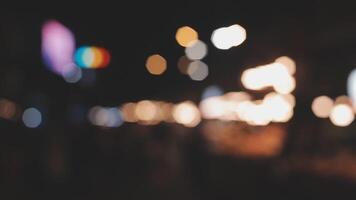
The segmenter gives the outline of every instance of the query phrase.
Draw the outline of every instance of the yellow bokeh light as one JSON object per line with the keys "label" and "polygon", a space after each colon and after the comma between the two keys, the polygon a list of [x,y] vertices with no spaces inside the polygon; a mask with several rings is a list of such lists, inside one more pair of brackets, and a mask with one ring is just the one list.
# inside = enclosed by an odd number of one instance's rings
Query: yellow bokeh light
{"label": "yellow bokeh light", "polygon": [[349,105],[345,104],[338,104],[333,107],[330,113],[330,119],[333,124],[337,126],[344,127],[349,125],[353,122],[354,118],[354,114],[352,109]]}
{"label": "yellow bokeh light", "polygon": [[179,28],[176,33],[176,39],[179,45],[184,46],[182,47],[187,47],[189,46],[194,42],[198,40],[198,33],[192,28],[188,26],[184,26],[184,27]]}
{"label": "yellow bokeh light", "polygon": [[160,75],[166,71],[167,67],[167,63],[166,59],[161,56],[157,54],[156,54],[148,57],[146,63],[146,67],[149,73],[153,74],[154,75]]}
{"label": "yellow bokeh light", "polygon": [[194,127],[198,125],[200,123],[201,119],[200,113],[198,109],[195,104],[189,101],[185,101],[175,106],[173,110],[173,116],[176,122],[185,126],[190,127]]}
{"label": "yellow bokeh light", "polygon": [[326,96],[318,96],[320,97],[316,97],[313,101],[311,107],[312,110],[315,115],[320,118],[328,118],[332,109],[333,109],[334,103],[332,99]]}

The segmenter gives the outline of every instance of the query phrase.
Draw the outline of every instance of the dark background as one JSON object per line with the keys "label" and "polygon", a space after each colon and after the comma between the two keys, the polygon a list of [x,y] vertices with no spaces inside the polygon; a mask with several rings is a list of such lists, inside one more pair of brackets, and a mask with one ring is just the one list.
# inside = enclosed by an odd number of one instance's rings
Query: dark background
{"label": "dark background", "polygon": [[[22,5],[15,8],[0,8],[0,97],[10,99],[23,107],[38,106],[44,113],[44,122],[38,129],[28,129],[19,121],[14,122],[0,119],[0,199],[215,199],[333,199],[356,195],[355,180],[337,176],[327,177],[309,172],[279,172],[279,165],[293,156],[335,156],[341,150],[353,151],[355,142],[354,125],[344,128],[336,128],[327,120],[315,119],[310,108],[312,98],[321,95],[335,96],[346,94],[346,82],[348,74],[356,65],[356,4],[352,2],[330,1],[183,1],[128,1],[86,3],[74,2],[67,4],[56,2],[26,8]],[[189,99],[197,103],[204,88],[212,84],[220,85],[225,91],[243,91],[239,78],[244,69],[271,62],[283,54],[293,58],[297,64],[297,87],[295,93],[297,104],[294,117],[286,126],[288,135],[285,147],[281,155],[271,159],[250,159],[219,155],[210,152],[199,128],[188,129],[175,125],[144,126],[128,124],[116,129],[101,129],[88,124],[85,111],[94,105],[118,106],[125,102],[152,99],[178,102]],[[74,32],[78,45],[94,45],[106,47],[111,53],[112,59],[107,69],[95,71],[95,83],[68,84],[47,69],[42,62],[40,47],[41,41],[41,25],[48,19],[57,19]],[[179,72],[176,64],[180,56],[184,55],[184,49],[177,45],[174,36],[177,28],[189,25],[199,32],[199,37],[208,44],[209,52],[204,60],[209,66],[210,73],[208,78],[201,82],[195,82]],[[247,39],[241,46],[225,51],[217,50],[210,41],[212,31],[222,26],[227,26],[237,23],[247,29]],[[147,56],[157,53],[163,55],[168,60],[168,71],[162,76],[152,76],[147,73],[144,64]],[[73,117],[72,109],[80,109],[78,116]]]}

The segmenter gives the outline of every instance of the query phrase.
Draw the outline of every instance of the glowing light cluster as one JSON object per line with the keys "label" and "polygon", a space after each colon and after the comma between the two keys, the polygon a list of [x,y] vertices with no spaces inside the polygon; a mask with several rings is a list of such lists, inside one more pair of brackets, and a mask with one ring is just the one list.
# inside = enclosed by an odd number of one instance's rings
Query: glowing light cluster
{"label": "glowing light cluster", "polygon": [[73,58],[73,54],[75,50],[75,39],[73,33],[66,27],[59,22],[55,20],[50,20],[45,22],[42,28],[42,56],[45,63],[50,70],[55,73],[62,76],[72,71],[76,66],[72,63],[74,63]]}
{"label": "glowing light cluster", "polygon": [[225,50],[238,46],[243,43],[246,39],[246,30],[241,26],[237,24],[228,27],[224,27],[217,29],[212,33],[211,40],[215,47],[219,49]]}
{"label": "glowing light cluster", "polygon": [[246,122],[251,125],[263,126],[267,125],[271,122],[280,122],[280,123],[289,121],[293,115],[293,109],[295,105],[295,101],[294,96],[290,94],[286,95],[275,93],[270,93],[265,96],[263,100],[258,100],[252,101],[251,96],[244,92],[231,92],[221,96],[216,96],[205,99],[200,103],[200,108],[203,118],[210,119],[215,119],[227,121],[242,121]]}
{"label": "glowing light cluster", "polygon": [[104,48],[91,46],[84,46],[77,49],[74,55],[74,58],[77,65],[82,68],[90,68],[92,69],[105,68],[110,62],[111,57],[109,52]]}
{"label": "glowing light cluster", "polygon": [[165,102],[159,101],[143,100],[136,103],[131,102],[123,104],[121,107],[122,112],[124,121],[127,122],[133,123],[137,122],[141,124],[148,125],[154,125],[163,122],[173,122],[172,112],[173,106],[173,104]]}
{"label": "glowing light cluster", "polygon": [[[248,69],[243,72],[241,78],[242,83],[245,88],[252,90],[260,90],[264,89],[268,87],[272,87],[276,92],[283,94],[287,94],[292,92],[296,88],[296,83],[295,79],[292,75],[295,71],[295,65],[290,63],[285,62],[287,58],[286,57],[282,57],[276,60],[280,61],[269,64]],[[289,58],[288,61],[292,61]],[[284,62],[282,64],[281,60]]]}
{"label": "glowing light cluster", "polygon": [[105,107],[98,106],[91,108],[88,115],[89,120],[93,125],[110,128],[118,127],[122,125],[123,121],[122,117],[121,112],[120,110],[114,107]]}
{"label": "glowing light cluster", "polygon": [[332,123],[337,126],[344,127],[349,125],[353,122],[355,117],[354,114],[353,108],[353,104],[352,100],[348,97],[344,95],[343,95],[336,98],[334,102],[330,97],[325,96],[321,96],[317,97],[313,100],[311,108],[315,116],[319,118],[329,118]]}

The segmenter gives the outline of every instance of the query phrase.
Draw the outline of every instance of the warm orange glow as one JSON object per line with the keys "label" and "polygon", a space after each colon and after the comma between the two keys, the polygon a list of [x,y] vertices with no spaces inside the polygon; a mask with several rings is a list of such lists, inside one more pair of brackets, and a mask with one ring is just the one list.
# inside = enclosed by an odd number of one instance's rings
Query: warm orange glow
{"label": "warm orange glow", "polygon": [[152,102],[148,100],[144,100],[139,102],[138,102],[135,109],[135,113],[137,117],[140,121],[145,121],[149,122],[155,120],[155,118],[158,113],[158,109],[156,105]]}
{"label": "warm orange glow", "polygon": [[146,67],[149,72],[150,73],[154,75],[160,75],[166,71],[167,65],[167,61],[161,56],[157,54],[154,55],[150,56],[149,56],[146,62]]}
{"label": "warm orange glow", "polygon": [[127,103],[123,105],[122,106],[120,109],[122,113],[123,120],[127,122],[137,122],[138,120],[135,112],[136,108],[136,104],[134,103]]}
{"label": "warm orange glow", "polygon": [[184,27],[179,28],[176,33],[176,39],[179,45],[184,46],[182,47],[187,47],[189,46],[194,42],[198,40],[198,33],[192,28],[188,26],[184,26]]}
{"label": "warm orange glow", "polygon": [[241,157],[257,158],[262,157],[273,157],[279,155],[283,149],[284,141],[286,134],[285,129],[280,126],[274,124],[256,129],[252,129],[245,125],[241,123],[227,123],[223,124],[219,122],[213,121],[209,121],[203,124],[203,132],[212,148],[215,152]]}
{"label": "warm orange glow", "polygon": [[8,100],[4,99],[0,99],[0,117],[6,119],[10,120],[14,118],[17,113],[17,108],[16,104]]}
{"label": "warm orange glow", "polygon": [[322,118],[328,118],[332,109],[333,109],[334,103],[332,99],[326,96],[320,96],[318,97],[317,97],[313,100],[311,108],[313,112],[317,117]]}
{"label": "warm orange glow", "polygon": [[185,101],[185,102],[179,104],[174,107],[173,112],[173,116],[176,122],[180,124],[182,124],[188,127],[193,127],[197,126],[200,122],[201,120],[200,113],[198,109],[195,104],[189,101]]}
{"label": "warm orange glow", "polygon": [[343,104],[352,105],[352,101],[351,100],[348,96],[344,95],[340,96],[338,96],[335,100],[335,105],[339,104]]}
{"label": "warm orange glow", "polygon": [[354,115],[353,110],[349,105],[345,104],[338,104],[333,107],[330,113],[330,119],[333,124],[337,126],[344,127],[349,125],[353,122],[354,118]]}

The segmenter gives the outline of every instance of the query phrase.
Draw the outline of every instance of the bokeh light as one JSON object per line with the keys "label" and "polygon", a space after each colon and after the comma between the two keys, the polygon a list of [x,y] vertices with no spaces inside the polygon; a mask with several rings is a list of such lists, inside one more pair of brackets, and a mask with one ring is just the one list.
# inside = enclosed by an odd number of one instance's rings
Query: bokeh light
{"label": "bokeh light", "polygon": [[23,122],[26,127],[31,128],[36,128],[41,125],[42,121],[42,115],[40,111],[38,109],[34,108],[31,107],[31,108],[26,109],[23,114],[22,117]]}
{"label": "bokeh light", "polygon": [[76,83],[81,80],[82,76],[82,70],[80,68],[76,67],[74,69],[67,73],[68,74],[63,75],[64,80],[69,83]]}
{"label": "bokeh light", "polygon": [[188,74],[191,79],[197,81],[201,81],[205,79],[209,74],[209,70],[207,65],[204,62],[200,61],[194,61],[189,64],[188,70]]}
{"label": "bokeh light", "polygon": [[55,20],[49,20],[44,23],[42,30],[42,56],[45,63],[50,70],[55,73],[59,75],[64,75],[69,72],[72,71],[75,66],[73,63],[73,54],[75,50],[75,39],[73,33],[66,27],[59,22]]}
{"label": "bokeh light", "polygon": [[184,26],[180,28],[179,28],[176,33],[176,36],[175,36],[178,43],[180,45],[183,47],[187,47],[193,43],[194,42],[198,40],[198,33],[192,28],[188,26]]}
{"label": "bokeh light", "polygon": [[295,89],[296,85],[295,79],[289,73],[287,69],[283,64],[276,63],[269,64],[248,69],[243,72],[241,77],[241,81],[244,87],[251,90],[261,90],[268,87],[272,87],[277,92],[282,94],[286,94],[290,93]]}
{"label": "bokeh light", "polygon": [[188,59],[189,58],[191,60],[200,60],[204,58],[207,54],[207,45],[203,42],[199,40],[196,41],[192,43],[192,44],[185,48],[185,53]]}
{"label": "bokeh light", "polygon": [[215,47],[219,49],[225,50],[238,46],[243,43],[246,39],[246,30],[241,26],[236,24],[231,26],[217,29],[212,33],[211,40]]}
{"label": "bokeh light", "polygon": [[111,57],[109,52],[105,49],[100,47],[83,46],[83,47],[78,48],[75,53],[74,58],[77,65],[82,68],[89,68],[94,69],[101,68],[105,68],[110,62]]}
{"label": "bokeh light", "polygon": [[181,56],[179,59],[177,64],[178,66],[179,71],[183,74],[187,75],[188,71],[189,64],[193,61],[189,60],[186,56]]}
{"label": "bokeh light", "polygon": [[287,56],[283,56],[278,58],[275,60],[275,62],[283,65],[288,71],[290,75],[291,75],[295,74],[296,70],[296,64],[294,60]]}
{"label": "bokeh light", "polygon": [[18,112],[18,110],[17,105],[13,102],[9,100],[5,99],[0,99],[0,117],[4,119],[11,120],[13,120],[16,116]]}
{"label": "bokeh light", "polygon": [[334,103],[332,99],[327,96],[318,96],[320,97],[316,97],[313,101],[311,107],[312,110],[315,115],[320,118],[328,118],[332,109],[333,109]]}
{"label": "bokeh light", "polygon": [[208,98],[210,97],[217,96],[221,96],[223,94],[223,90],[218,86],[214,85],[211,85],[204,89],[204,91],[203,91],[201,99],[203,100]]}
{"label": "bokeh light", "polygon": [[143,100],[143,101],[138,102],[135,109],[135,115],[137,116],[138,120],[143,122],[147,122],[149,123],[154,121],[154,119],[155,121],[158,114],[159,110],[159,109],[155,103],[151,101],[147,100]]}
{"label": "bokeh light", "polygon": [[189,101],[185,101],[177,105],[173,108],[173,116],[176,122],[185,126],[190,127],[194,127],[198,125],[200,123],[201,119],[200,113],[199,110],[194,103]]}
{"label": "bokeh light", "polygon": [[353,122],[354,118],[354,114],[353,110],[349,105],[345,104],[338,104],[333,107],[330,113],[330,119],[333,124],[337,126],[344,127],[349,125]]}
{"label": "bokeh light", "polygon": [[135,112],[136,108],[136,105],[137,104],[129,102],[131,103],[125,103],[125,104],[121,106],[120,110],[121,110],[124,121],[129,122],[137,122],[138,120]]}
{"label": "bokeh light", "polygon": [[347,81],[347,93],[349,97],[350,97],[354,104],[356,103],[356,69],[353,69],[349,75]]}
{"label": "bokeh light", "polygon": [[166,71],[167,67],[167,63],[166,59],[161,56],[157,54],[156,54],[148,57],[146,61],[146,68],[148,71],[150,73],[154,75],[160,75]]}
{"label": "bokeh light", "polygon": [[113,128],[121,126],[123,124],[123,120],[122,115],[120,110],[114,107],[104,107],[96,106],[91,109],[90,109],[88,117],[90,121],[93,125],[110,128]]}

